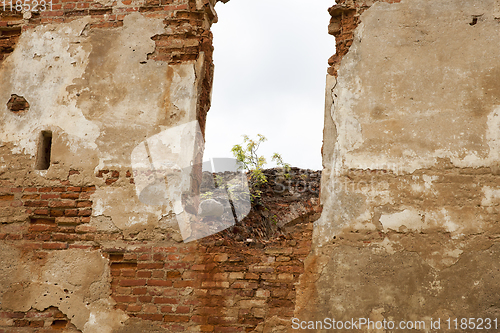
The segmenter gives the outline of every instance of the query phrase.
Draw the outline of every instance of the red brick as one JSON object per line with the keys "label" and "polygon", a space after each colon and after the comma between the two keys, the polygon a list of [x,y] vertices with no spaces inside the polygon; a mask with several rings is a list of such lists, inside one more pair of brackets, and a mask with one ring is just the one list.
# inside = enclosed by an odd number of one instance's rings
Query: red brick
{"label": "red brick", "polygon": [[[26,194],[22,196],[21,199],[30,200],[35,200],[40,199],[40,195],[38,194]],[[14,195],[0,195],[0,201],[5,200],[12,200],[14,199]],[[8,199],[9,196],[12,199]],[[48,198],[43,198],[42,196],[42,199],[46,199]]]}
{"label": "red brick", "polygon": [[192,287],[196,287],[196,285],[195,281],[175,281],[173,286],[175,287],[173,288],[181,288]]}
{"label": "red brick", "polygon": [[154,302],[156,304],[178,304],[179,302],[179,300],[175,298],[159,297],[155,297]]}
{"label": "red brick", "polygon": [[179,295],[179,291],[175,289],[171,288],[168,288],[163,290],[163,296],[172,297],[177,297]]}
{"label": "red brick", "polygon": [[29,227],[29,231],[32,232],[52,232],[56,230],[58,226],[54,225],[42,224],[34,224]]}
{"label": "red brick", "polygon": [[255,282],[237,281],[231,285],[231,288],[240,289],[254,289],[258,288],[258,284]]}
{"label": "red brick", "polygon": [[155,252],[168,252],[170,253],[177,252],[177,248],[175,247],[154,247],[153,250]]}
{"label": "red brick", "polygon": [[69,187],[68,186],[67,191],[76,192],[81,192],[82,188],[81,190],[81,187]]}
{"label": "red brick", "polygon": [[78,224],[80,223],[80,219],[77,217],[56,217],[55,222],[59,224]]}
{"label": "red brick", "polygon": [[165,274],[166,273],[162,270],[154,270],[152,273],[152,278],[156,279],[160,279],[164,278]]}
{"label": "red brick", "polygon": [[32,327],[43,327],[45,322],[46,321],[41,320],[37,320],[35,321],[30,321],[30,322],[29,326]]}
{"label": "red brick", "polygon": [[[143,254],[139,256],[138,260],[143,261],[147,261],[151,260],[151,255],[149,254]],[[159,268],[163,268],[163,266],[164,265],[161,265],[162,267]]]}
{"label": "red brick", "polygon": [[47,209],[35,209],[33,212],[33,214],[38,215],[49,215],[49,210]]}
{"label": "red brick", "polygon": [[3,313],[2,317],[14,319],[20,319],[25,317],[25,313],[19,312],[3,312]]}
{"label": "red brick", "polygon": [[64,215],[66,216],[73,217],[78,216],[79,213],[77,209],[68,209],[64,210]]}
{"label": "red brick", "polygon": [[25,320],[14,320],[14,327],[25,327],[29,326],[29,321]]}
{"label": "red brick", "polygon": [[239,333],[244,332],[244,328],[231,326],[232,327],[216,327],[214,332],[217,333]]}
{"label": "red brick", "polygon": [[165,269],[188,269],[191,265],[190,263],[184,262],[166,262],[164,266]]}
{"label": "red brick", "polygon": [[64,215],[64,211],[63,210],[51,209],[50,212],[50,216],[55,217],[59,217]]}
{"label": "red brick", "polygon": [[140,302],[146,303],[150,303],[151,302],[153,297],[151,296],[139,296],[138,298]]}
{"label": "red brick", "polygon": [[140,312],[142,309],[142,305],[133,304],[129,304],[131,305],[128,305],[127,310],[129,312]]}
{"label": "red brick", "polygon": [[191,309],[190,308],[189,306],[177,306],[176,310],[174,311],[177,313],[189,313]]}
{"label": "red brick", "polygon": [[6,239],[9,240],[21,240],[23,238],[21,234],[10,234],[8,235],[7,235]]}
{"label": "red brick", "polygon": [[160,253],[155,253],[153,256],[153,260],[156,261],[164,261],[166,256],[164,255],[166,254]]}
{"label": "red brick", "polygon": [[150,286],[163,286],[168,287],[172,286],[172,281],[168,280],[156,280],[150,279],[147,281],[147,285]]}
{"label": "red brick", "polygon": [[72,208],[76,207],[76,202],[71,200],[62,200],[60,201],[52,201],[49,203],[49,207],[56,208]]}
{"label": "red brick", "polygon": [[162,264],[164,263],[138,263],[137,269],[146,269],[148,270],[153,269],[162,269],[164,265]]}
{"label": "red brick", "polygon": [[47,194],[43,194],[41,195],[41,199],[45,200],[50,199],[55,199],[60,198],[60,195],[58,194],[51,193]]}
{"label": "red brick", "polygon": [[48,205],[48,201],[26,201],[24,204],[24,206],[29,207],[47,207]]}
{"label": "red brick", "polygon": [[116,296],[116,295],[112,297],[114,298],[116,302],[123,303],[135,303],[137,301],[137,297],[129,296]]}
{"label": "red brick", "polygon": [[133,290],[133,294],[136,295],[145,295],[147,292],[147,288],[136,288],[134,289]]}
{"label": "red brick", "polygon": [[94,186],[88,186],[86,187],[82,187],[82,192],[92,192],[96,190],[96,187]]}
{"label": "red brick", "polygon": [[163,319],[163,315],[161,314],[138,314],[137,317],[143,319],[143,320],[158,321],[162,321]]}
{"label": "red brick", "polygon": [[167,258],[168,260],[173,261],[177,261],[181,258],[180,255],[168,255]]}
{"label": "red brick", "polygon": [[144,279],[122,279],[119,284],[122,286],[142,286],[146,285],[146,280]]}
{"label": "red brick", "polygon": [[55,220],[51,218],[31,218],[30,221],[33,224],[44,224],[55,225]]}
{"label": "red brick", "polygon": [[178,271],[167,271],[167,278],[170,279],[177,279],[181,277],[181,273]]}
{"label": "red brick", "polygon": [[127,269],[126,270],[122,270],[121,273],[121,274],[123,277],[127,277],[131,278],[136,277],[136,272],[135,270]]}
{"label": "red brick", "polygon": [[173,313],[173,307],[171,306],[162,306],[161,308],[161,312],[166,313]]}
{"label": "red brick", "polygon": [[140,278],[151,278],[152,274],[152,272],[150,271],[138,271],[137,273],[137,277]]}
{"label": "red brick", "polygon": [[46,242],[42,244],[42,248],[45,249],[66,249],[68,248],[68,244],[67,243],[53,242]]}
{"label": "red brick", "polygon": [[80,209],[78,212],[78,216],[85,216],[85,217],[93,215],[92,214],[92,210],[90,209]]}
{"label": "red brick", "polygon": [[34,311],[30,311],[26,313],[25,317],[28,318],[51,318],[53,315],[53,313],[49,312],[42,312]]}
{"label": "red brick", "polygon": [[167,322],[188,322],[190,321],[190,317],[189,316],[177,315],[165,315],[164,317],[164,321]]}
{"label": "red brick", "polygon": [[301,266],[278,266],[277,269],[278,272],[289,272],[298,273],[302,273],[304,272],[304,268]]}
{"label": "red brick", "polygon": [[78,199],[80,194],[78,193],[63,193],[60,195],[61,199]]}
{"label": "red brick", "polygon": [[64,192],[66,191],[66,187],[52,187],[52,192]]}

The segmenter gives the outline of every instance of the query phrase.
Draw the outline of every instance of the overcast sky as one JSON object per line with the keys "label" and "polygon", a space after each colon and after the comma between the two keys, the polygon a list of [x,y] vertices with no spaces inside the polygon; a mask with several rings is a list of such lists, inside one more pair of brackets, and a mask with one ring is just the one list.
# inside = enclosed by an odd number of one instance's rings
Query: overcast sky
{"label": "overcast sky", "polygon": [[258,151],[267,158],[270,168],[272,152],[279,152],[284,160],[294,166],[312,169],[321,169],[321,151],[324,110],[325,82],[328,58],[335,53],[335,39],[327,33],[329,19],[328,8],[336,3],[332,0],[232,0],[225,4],[220,2],[215,6],[220,21],[213,25],[215,70],[212,105],[207,118],[205,158],[232,157],[230,150],[234,144],[241,143],[243,133],[255,138],[258,132],[268,138]]}

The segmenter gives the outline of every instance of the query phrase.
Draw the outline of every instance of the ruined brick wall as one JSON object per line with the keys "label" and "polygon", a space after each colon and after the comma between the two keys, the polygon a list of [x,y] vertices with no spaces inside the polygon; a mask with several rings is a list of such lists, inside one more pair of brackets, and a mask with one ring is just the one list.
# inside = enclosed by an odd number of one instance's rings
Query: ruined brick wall
{"label": "ruined brick wall", "polygon": [[328,33],[335,36],[336,48],[336,52],[333,56],[329,58],[328,63],[330,66],[328,70],[328,75],[336,76],[342,59],[347,53],[353,42],[355,29],[360,24],[360,17],[363,12],[372,6],[375,2],[398,3],[402,0],[374,0],[370,1],[354,0],[340,0],[335,2],[336,4],[328,9],[329,13],[332,17],[328,27]]}
{"label": "ruined brick wall", "polygon": [[[174,332],[189,331],[210,332],[287,331],[295,306],[296,286],[311,246],[312,222],[322,211],[318,201],[320,173],[294,169],[291,178],[285,179],[272,170],[266,171],[270,181],[263,190],[262,201],[246,220],[223,233],[185,244],[171,203],[161,206],[144,203],[136,192],[141,173],[133,169],[134,152],[149,139],[196,121],[203,135],[209,106],[213,73],[211,24],[217,19],[214,9],[215,1],[62,1],[54,0],[46,10],[22,13],[8,8],[0,14],[0,254],[0,332]],[[201,154],[193,148],[198,145],[197,138],[187,136],[180,144],[194,163],[201,163]],[[192,173],[192,186],[200,182],[200,174]],[[145,170],[146,177],[155,171]]]}
{"label": "ruined brick wall", "polygon": [[[114,325],[117,332],[177,332],[194,330],[204,332],[287,331],[295,307],[296,285],[304,268],[304,260],[311,250],[312,224],[321,209],[318,202],[318,172],[310,172],[294,169],[294,175],[284,184],[274,172],[266,172],[269,178],[269,190],[276,186],[276,193],[265,190],[266,206],[279,205],[281,210],[271,209],[279,214],[281,230],[269,239],[259,237],[259,233],[249,234],[243,239],[235,237],[245,225],[251,225],[253,231],[260,221],[256,213],[231,230],[198,241],[185,244],[175,235],[159,234],[156,241],[145,235],[127,235],[118,230],[108,231],[97,225],[92,213],[92,198],[97,186],[71,186],[69,180],[63,180],[58,187],[5,187],[1,189],[1,212],[5,215],[2,220],[0,235],[4,267],[13,267],[5,272],[14,276],[0,276],[6,282],[10,280],[12,284],[2,293],[2,309],[0,313],[0,332],[44,332],[48,329],[84,332],[89,329],[74,327],[86,319],[74,319],[75,313],[83,311],[77,300],[79,293],[95,292],[74,287],[73,281],[85,280],[87,265],[83,260],[90,260],[88,253],[101,253],[104,259],[101,263],[102,275],[91,279],[100,279],[105,292],[108,283],[114,311],[125,315],[119,319],[127,324],[122,328],[117,318],[107,317],[99,325]],[[54,269],[67,270],[69,264],[72,271],[62,274],[64,278],[41,282],[33,274],[45,275]],[[102,186],[114,184],[121,176],[116,170],[100,170],[95,178],[107,177]],[[133,184],[133,179],[127,172],[123,177]],[[46,291],[34,296],[40,287]],[[313,175],[308,182],[303,175]],[[75,275],[72,280],[67,274]],[[28,272],[20,272],[21,267]]]}
{"label": "ruined brick wall", "polygon": [[[498,135],[499,89],[498,49],[489,47],[489,43],[498,43],[500,8],[499,2],[403,0],[399,1],[344,1],[331,8],[330,32],[337,37],[337,54],[331,58],[327,87],[323,157],[322,195],[323,213],[315,225],[313,237],[313,253],[308,257],[298,290],[303,297],[297,300],[295,317],[307,323],[332,318],[343,323],[363,317],[379,323],[393,321],[397,329],[401,321],[424,322],[419,331],[432,331],[431,321],[441,320],[441,330],[472,330],[474,319],[462,327],[444,324],[448,320],[466,321],[470,318],[496,319],[500,313],[497,302],[499,254],[498,241]],[[322,331],[313,325],[312,331]]]}

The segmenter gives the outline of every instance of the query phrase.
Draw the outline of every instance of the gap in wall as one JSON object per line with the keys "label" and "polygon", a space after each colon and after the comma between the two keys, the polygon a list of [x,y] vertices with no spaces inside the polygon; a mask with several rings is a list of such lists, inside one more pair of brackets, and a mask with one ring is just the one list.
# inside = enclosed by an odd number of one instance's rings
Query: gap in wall
{"label": "gap in wall", "polygon": [[255,138],[258,132],[269,138],[258,151],[268,159],[268,167],[274,166],[270,161],[272,153],[279,152],[285,161],[300,168],[321,169],[321,151],[324,111],[325,81],[328,58],[335,53],[335,39],[328,34],[329,15],[327,9],[336,3],[331,0],[317,0],[313,2],[274,0],[234,0],[224,4],[219,2],[215,7],[220,21],[212,26],[214,37],[214,58],[215,68],[212,105],[207,118],[205,160],[216,157],[232,157],[230,150],[234,144],[241,143],[243,133]]}

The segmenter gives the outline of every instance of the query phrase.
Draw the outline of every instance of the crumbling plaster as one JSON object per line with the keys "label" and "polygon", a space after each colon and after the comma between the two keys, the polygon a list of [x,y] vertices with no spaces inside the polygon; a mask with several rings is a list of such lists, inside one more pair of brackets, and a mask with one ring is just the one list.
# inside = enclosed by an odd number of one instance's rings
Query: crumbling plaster
{"label": "crumbling plaster", "polygon": [[[313,253],[308,259],[298,294],[296,316],[304,320],[320,320],[327,317],[346,320],[362,317],[408,320],[428,320],[432,317],[485,317],[500,313],[493,295],[497,289],[499,253],[497,241],[498,237],[498,149],[500,94],[499,51],[498,47],[500,7],[499,1],[457,1],[403,0],[399,3],[376,2],[362,14],[348,53],[342,58],[337,77],[329,76],[327,83],[327,99],[324,139],[324,167],[321,198],[324,209],[321,217],[315,224]],[[356,1],[345,5],[355,7]]]}
{"label": "crumbling plaster", "polygon": [[51,306],[55,306],[65,314],[78,329],[85,332],[110,332],[115,328],[120,326],[129,317],[120,310],[113,310],[114,301],[110,296],[110,277],[108,260],[103,257],[98,251],[92,251],[76,249],[52,252],[45,258],[28,257],[15,247],[4,244],[0,247],[1,254],[0,263],[3,268],[0,274],[0,293],[3,311],[15,311],[24,312],[33,308],[41,311]]}
{"label": "crumbling plaster", "polygon": [[[73,184],[98,185],[91,199],[95,205],[90,225],[103,232],[112,233],[119,231],[132,232],[136,230],[150,231],[158,227],[178,231],[169,206],[151,206],[139,201],[135,192],[135,185],[123,176],[112,186],[106,186],[103,179],[95,178],[98,171],[104,169],[119,169],[122,175],[132,170],[131,157],[133,149],[146,139],[169,128],[197,119],[197,105],[204,73],[204,55],[202,51],[197,60],[177,64],[148,60],[148,55],[155,50],[155,42],[150,38],[167,31],[163,19],[146,17],[138,12],[125,16],[122,27],[111,29],[88,29],[94,19],[87,17],[65,23],[41,25],[26,31],[22,34],[13,53],[4,60],[0,67],[0,123],[0,147],[2,151],[2,178],[11,180],[11,186],[53,186],[68,177]],[[13,246],[2,245],[2,271],[0,286],[2,309],[12,311],[43,310],[50,306],[57,306],[78,329],[84,332],[110,332],[120,326],[128,317],[123,311],[113,309],[114,301],[111,297],[109,263],[99,250],[70,250],[51,252],[49,256],[40,260],[27,256]],[[40,133],[47,130],[53,131],[51,166],[48,170],[34,170]],[[6,207],[2,212],[5,222],[25,223],[29,216],[22,207]],[[13,93],[24,97],[29,103],[29,110],[16,114],[7,109],[7,102]],[[67,177],[69,170],[79,171]]]}
{"label": "crumbling plaster", "polygon": [[[354,43],[342,62],[338,77],[330,80],[332,105],[327,110],[333,121],[336,133],[325,132],[325,140],[331,147],[325,158],[325,165],[337,181],[350,170],[385,170],[396,176],[414,174],[411,185],[415,192],[438,194],[425,171],[419,178],[415,172],[445,166],[439,161],[449,161],[452,167],[465,168],[489,167],[496,171],[498,167],[498,125],[497,118],[500,102],[498,83],[500,79],[497,61],[500,55],[497,48],[484,50],[485,45],[494,45],[498,36],[498,23],[495,12],[489,9],[499,7],[498,1],[478,3],[469,1],[457,3],[452,1],[436,3],[425,1],[404,1],[394,4],[376,3],[362,15],[360,26],[356,29]],[[357,190],[358,194],[376,199],[377,205],[394,204],[393,193],[387,192],[387,181],[376,184],[365,184],[370,191]],[[323,181],[325,207],[334,206],[342,191],[334,188],[335,180]],[[327,211],[321,223],[328,223],[330,216]],[[479,17],[478,24],[471,25],[473,17]]]}
{"label": "crumbling plaster", "polygon": [[[146,56],[154,51],[155,43],[149,38],[162,33],[166,30],[161,19],[147,18],[138,13],[125,16],[123,27],[110,30],[86,29],[92,19],[87,17],[64,24],[39,26],[22,34],[15,50],[4,62],[0,71],[0,100],[8,100],[11,94],[17,94],[26,98],[30,104],[30,110],[22,114],[15,114],[6,110],[6,103],[2,103],[0,142],[11,147],[11,154],[30,157],[34,166],[39,138],[41,130],[53,131],[52,164],[49,170],[33,171],[33,176],[43,183],[45,179],[57,178],[68,169],[83,170],[73,179],[85,182],[95,182],[95,174],[102,169],[131,170],[131,156],[133,149],[148,137],[177,125],[196,120],[196,109],[203,69],[203,52],[198,60],[180,64],[171,64],[149,60]],[[134,184],[120,188],[98,188],[93,198],[100,209],[94,210],[98,215],[113,216],[119,228],[125,229],[134,225],[156,225],[169,211],[168,207],[154,207],[140,203],[134,193]],[[30,182],[26,175],[15,182]],[[118,184],[123,185],[129,179],[122,179]]]}

